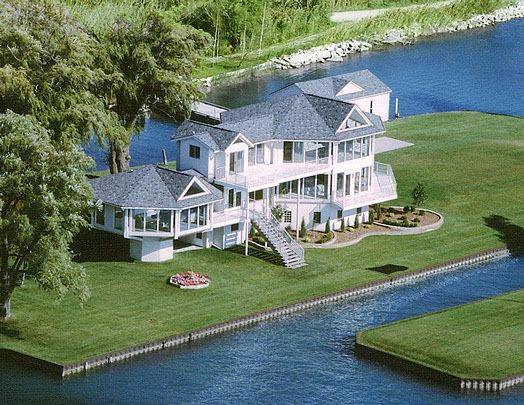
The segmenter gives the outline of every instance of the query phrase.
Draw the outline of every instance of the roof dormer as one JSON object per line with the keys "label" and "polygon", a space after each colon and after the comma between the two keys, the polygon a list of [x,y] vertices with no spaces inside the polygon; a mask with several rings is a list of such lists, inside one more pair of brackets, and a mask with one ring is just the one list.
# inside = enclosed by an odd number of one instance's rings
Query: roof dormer
{"label": "roof dormer", "polygon": [[358,106],[354,105],[353,107],[340,126],[336,132],[340,132],[354,129],[359,128],[370,126],[372,125],[371,121],[370,121]]}
{"label": "roof dormer", "polygon": [[352,94],[364,91],[364,89],[363,88],[352,81],[350,81],[338,92],[336,96],[341,96],[349,94]]}

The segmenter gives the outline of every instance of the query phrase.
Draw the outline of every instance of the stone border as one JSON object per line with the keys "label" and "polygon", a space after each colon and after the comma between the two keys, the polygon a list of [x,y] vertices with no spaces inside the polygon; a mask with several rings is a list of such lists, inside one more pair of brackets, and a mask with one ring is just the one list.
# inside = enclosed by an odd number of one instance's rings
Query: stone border
{"label": "stone border", "polygon": [[338,292],[307,299],[298,302],[257,313],[207,327],[153,341],[140,344],[124,349],[89,358],[82,361],[69,363],[62,366],[60,376],[64,376],[84,372],[93,368],[122,361],[137,355],[165,349],[211,336],[234,330],[308,309],[314,307],[385,289],[394,286],[412,282],[430,276],[454,270],[461,267],[478,263],[508,255],[510,251],[506,248],[489,250],[449,261],[442,264],[427,267],[407,273],[389,276],[383,279],[374,281]]}
{"label": "stone border", "polygon": [[[427,209],[423,209],[424,211],[432,213],[438,216],[439,220],[435,223],[424,226],[411,228],[388,225],[376,221],[372,224],[386,228],[385,230],[370,231],[352,240],[344,242],[337,243],[329,241],[329,242],[322,244],[303,244],[304,248],[331,249],[343,248],[357,244],[365,238],[369,236],[379,236],[383,235],[392,236],[413,235],[425,233],[438,229],[444,224],[444,217],[438,212]],[[402,209],[402,207],[393,206],[396,208]]]}

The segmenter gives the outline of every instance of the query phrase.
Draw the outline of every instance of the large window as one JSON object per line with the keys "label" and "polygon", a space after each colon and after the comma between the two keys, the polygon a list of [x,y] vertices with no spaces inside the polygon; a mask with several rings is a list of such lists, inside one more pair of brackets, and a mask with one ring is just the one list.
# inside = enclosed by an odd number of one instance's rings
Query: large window
{"label": "large window", "polygon": [[346,177],[345,194],[346,196],[351,194],[351,174],[347,174]]}
{"label": "large window", "polygon": [[241,206],[241,199],[242,195],[241,191],[235,191],[235,189],[229,189],[228,192],[228,208],[232,208]]}
{"label": "large window", "polygon": [[291,223],[292,219],[292,212],[290,211],[285,211],[284,214],[284,223]]}
{"label": "large window", "polygon": [[293,161],[296,162],[303,162],[304,160],[304,143],[302,142],[294,142],[293,145]]}
{"label": "large window", "polygon": [[163,210],[160,211],[159,222],[159,231],[162,232],[171,232],[171,211]]}
{"label": "large window", "polygon": [[370,183],[370,169],[369,167],[365,167],[361,169],[361,182],[360,191],[366,191],[369,189]]}
{"label": "large window", "polygon": [[189,156],[192,158],[196,159],[200,159],[200,147],[195,145],[191,145],[190,143],[189,148]]}
{"label": "large window", "polygon": [[344,173],[338,173],[337,176],[337,187],[336,189],[337,197],[342,197],[344,194]]}
{"label": "large window", "polygon": [[135,232],[144,232],[145,221],[144,223],[145,210],[139,209],[133,209],[132,212],[132,219],[133,223],[132,226],[132,230]]}
{"label": "large window", "polygon": [[354,144],[354,159],[359,159],[361,156],[362,142],[362,138],[357,138],[359,139],[355,139]]}
{"label": "large window", "polygon": [[316,176],[309,176],[311,177],[306,177],[304,180],[304,196],[306,197],[315,198],[315,184]]}
{"label": "large window", "polygon": [[259,164],[263,164],[264,162],[264,145],[262,144],[258,144],[255,146],[256,150],[256,163]]}
{"label": "large window", "polygon": [[321,222],[321,212],[317,211],[313,212],[313,223],[316,224],[320,224]]}
{"label": "large window", "polygon": [[265,161],[264,156],[264,144],[258,144],[253,147],[248,149],[248,165],[253,166],[251,165],[260,164],[264,164]]}
{"label": "large window", "polygon": [[321,174],[316,176],[317,183],[316,188],[316,198],[320,198],[323,199],[327,198],[327,194],[328,194],[327,190],[328,186],[328,175],[324,174]]}
{"label": "large window", "polygon": [[200,227],[207,225],[207,205],[201,205],[203,206],[194,207],[182,210],[180,216],[180,230],[184,231]]}
{"label": "large window", "polygon": [[344,142],[340,142],[338,146],[338,162],[346,161],[359,158],[364,157],[371,155],[372,151],[372,147],[373,137],[368,135],[367,137],[359,138],[353,140],[349,140]]}
{"label": "large window", "polygon": [[286,162],[292,162],[293,160],[293,142],[287,141],[285,141],[283,147],[283,161]]}
{"label": "large window", "polygon": [[238,151],[240,152],[235,152],[230,154],[229,156],[230,160],[229,169],[230,173],[242,173],[244,170],[244,156],[243,151]]}
{"label": "large window", "polygon": [[305,156],[305,161],[309,162],[328,163],[329,151],[329,142],[304,142]]}
{"label": "large window", "polygon": [[114,212],[114,229],[119,230],[123,230],[123,223],[124,213],[122,209],[120,208],[115,207]]}
{"label": "large window", "polygon": [[167,210],[163,210],[149,209],[145,210],[141,209],[134,209],[132,212],[132,232],[171,232],[171,211]]}

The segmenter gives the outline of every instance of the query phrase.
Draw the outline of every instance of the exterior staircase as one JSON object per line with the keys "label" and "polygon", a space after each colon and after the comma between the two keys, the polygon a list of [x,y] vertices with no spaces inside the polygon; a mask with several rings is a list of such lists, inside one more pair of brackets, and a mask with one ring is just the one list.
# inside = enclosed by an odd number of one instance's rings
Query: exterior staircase
{"label": "exterior staircase", "polygon": [[299,268],[307,265],[304,259],[304,249],[298,242],[293,239],[285,229],[273,216],[269,217],[257,211],[252,211],[251,214],[252,223],[258,231],[264,235],[272,249],[280,256],[283,265],[290,268]]}

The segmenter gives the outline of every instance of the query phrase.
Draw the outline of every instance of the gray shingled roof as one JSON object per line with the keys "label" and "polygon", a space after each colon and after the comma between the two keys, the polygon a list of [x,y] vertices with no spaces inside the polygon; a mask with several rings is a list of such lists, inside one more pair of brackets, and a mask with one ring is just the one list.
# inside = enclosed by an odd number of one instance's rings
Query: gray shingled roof
{"label": "gray shingled roof", "polygon": [[210,124],[206,124],[189,120],[186,120],[178,127],[175,133],[172,137],[172,139],[178,139],[193,136],[214,151],[223,150],[235,139],[238,134],[239,133],[215,126]]}
{"label": "gray shingled roof", "polygon": [[252,142],[257,143],[274,139],[297,140],[315,140],[338,141],[384,131],[380,117],[368,113],[364,113],[374,125],[342,132],[335,133],[354,105],[346,102],[301,93],[293,96],[275,99],[226,111],[221,114],[222,123],[217,125],[218,127],[240,132]]}
{"label": "gray shingled roof", "polygon": [[177,209],[214,202],[222,199],[222,192],[201,178],[210,193],[206,195],[185,198],[178,200],[187,186],[195,176],[179,172],[156,165],[149,165],[142,168],[127,172],[109,175],[90,180],[95,199],[121,207],[130,208],[134,207],[151,208]]}
{"label": "gray shingled roof", "polygon": [[[287,97],[302,93],[338,100],[349,102],[358,98],[370,96],[387,92],[391,92],[390,88],[384,84],[381,80],[368,70],[358,71],[324,78],[301,82],[293,84],[273,93],[273,99]],[[349,82],[352,82],[363,88],[363,91],[341,96],[337,96],[338,92]]]}

